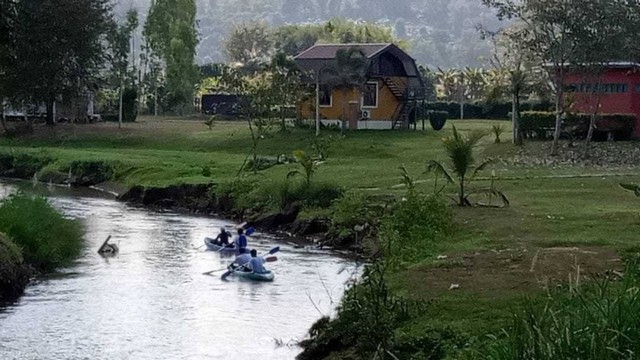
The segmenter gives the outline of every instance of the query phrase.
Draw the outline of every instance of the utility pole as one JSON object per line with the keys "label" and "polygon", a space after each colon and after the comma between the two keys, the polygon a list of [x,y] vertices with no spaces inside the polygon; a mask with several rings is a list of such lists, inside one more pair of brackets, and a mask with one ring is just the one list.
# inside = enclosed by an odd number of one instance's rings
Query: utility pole
{"label": "utility pole", "polygon": [[316,104],[315,108],[316,112],[316,120],[315,118],[316,126],[316,136],[320,136],[320,76],[321,70],[318,70],[316,78]]}

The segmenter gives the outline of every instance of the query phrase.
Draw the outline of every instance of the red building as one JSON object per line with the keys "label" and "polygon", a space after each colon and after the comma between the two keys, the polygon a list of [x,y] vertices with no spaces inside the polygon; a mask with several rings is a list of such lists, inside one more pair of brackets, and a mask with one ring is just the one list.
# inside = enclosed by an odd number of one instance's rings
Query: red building
{"label": "red building", "polygon": [[618,63],[609,63],[602,72],[590,74],[586,72],[572,72],[566,76],[565,82],[567,93],[567,101],[571,103],[572,112],[591,114],[597,108],[599,114],[635,114],[637,118],[633,138],[640,138],[640,102],[640,63],[620,62]]}

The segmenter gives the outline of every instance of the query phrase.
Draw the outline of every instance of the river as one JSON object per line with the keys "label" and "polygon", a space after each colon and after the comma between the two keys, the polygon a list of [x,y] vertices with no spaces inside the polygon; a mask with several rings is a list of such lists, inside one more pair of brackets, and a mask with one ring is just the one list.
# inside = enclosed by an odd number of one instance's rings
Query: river
{"label": "river", "polygon": [[[293,359],[300,350],[295,344],[320,316],[332,314],[353,271],[349,262],[327,252],[309,251],[282,244],[275,238],[258,232],[250,238],[250,246],[264,252],[280,244],[279,262],[268,264],[277,276],[273,283],[257,283],[235,279],[223,281],[217,276],[204,276],[202,272],[224,268],[232,259],[199,248],[205,235],[212,235],[222,226],[233,226],[226,221],[171,213],[159,213],[131,207],[87,190],[77,190],[40,187],[36,190],[46,195],[54,206],[67,216],[81,220],[85,230],[86,249],[75,265],[54,276],[39,280],[29,285],[24,296],[16,303],[0,309],[0,359],[279,359]],[[113,243],[119,244],[120,252],[116,258],[103,259],[95,251],[109,234]],[[15,184],[0,183],[0,198],[16,190]]]}

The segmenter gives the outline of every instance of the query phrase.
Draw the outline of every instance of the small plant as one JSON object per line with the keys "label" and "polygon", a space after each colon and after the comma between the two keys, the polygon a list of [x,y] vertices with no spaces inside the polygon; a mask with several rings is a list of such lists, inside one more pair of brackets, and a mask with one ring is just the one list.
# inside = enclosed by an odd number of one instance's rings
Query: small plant
{"label": "small plant", "polygon": [[217,115],[212,115],[206,122],[205,120],[205,125],[207,125],[210,131],[211,130],[212,130],[218,117]]}
{"label": "small plant", "polygon": [[506,129],[503,125],[493,125],[492,127],[492,131],[495,137],[494,143],[499,144],[501,143],[501,135],[505,133]]}
{"label": "small plant", "polygon": [[306,186],[310,186],[312,177],[316,170],[316,164],[313,159],[309,156],[302,150],[295,150],[293,155],[297,163],[300,165],[301,169],[292,170],[288,173],[287,178],[300,175],[304,177],[304,181]]}
{"label": "small plant", "polygon": [[453,135],[447,138],[443,139],[444,148],[449,158],[452,175],[441,162],[433,160],[427,164],[427,172],[434,172],[438,175],[442,175],[450,183],[457,183],[459,189],[457,202],[459,206],[472,206],[468,198],[468,194],[466,186],[469,178],[473,178],[478,173],[483,170],[493,162],[491,159],[483,161],[480,165],[475,166],[474,149],[485,135],[485,132],[472,132],[468,137],[459,132],[455,126],[453,126]]}

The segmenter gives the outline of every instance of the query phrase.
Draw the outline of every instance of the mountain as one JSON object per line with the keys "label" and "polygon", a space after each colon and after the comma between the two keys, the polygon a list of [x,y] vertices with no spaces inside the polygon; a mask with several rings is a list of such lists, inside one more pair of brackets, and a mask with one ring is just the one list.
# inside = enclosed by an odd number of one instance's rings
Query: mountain
{"label": "mountain", "polygon": [[[481,39],[477,27],[481,25],[489,29],[497,29],[500,25],[493,12],[481,4],[481,0],[197,0],[198,26],[201,41],[198,50],[198,63],[220,62],[225,60],[223,46],[225,37],[232,26],[239,23],[261,20],[275,26],[287,24],[320,23],[336,17],[340,17],[357,21],[368,21],[392,27],[397,37],[407,40],[410,46],[409,51],[419,62],[433,68],[438,67],[446,68],[479,67],[484,65],[491,52],[491,45],[486,41]],[[116,16],[122,19],[129,8],[138,9],[143,24],[150,5],[150,0],[116,0]]]}

